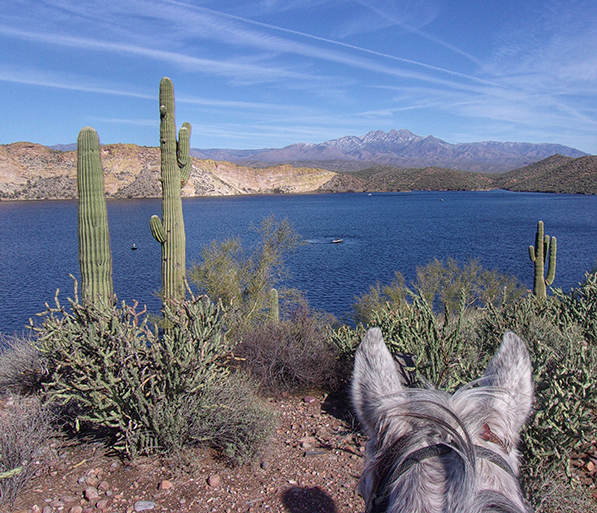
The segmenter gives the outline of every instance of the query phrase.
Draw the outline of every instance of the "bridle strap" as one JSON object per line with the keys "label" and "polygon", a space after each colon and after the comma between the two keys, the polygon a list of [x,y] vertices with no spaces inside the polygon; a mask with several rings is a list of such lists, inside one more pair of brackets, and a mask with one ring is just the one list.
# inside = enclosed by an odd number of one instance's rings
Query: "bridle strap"
{"label": "bridle strap", "polygon": [[502,456],[491,450],[481,446],[475,445],[474,446],[476,456],[482,459],[485,459],[496,465],[506,472],[515,479],[517,479],[517,476],[512,468],[508,463]]}
{"label": "bridle strap", "polygon": [[[453,447],[440,443],[419,449],[411,453],[407,457],[393,473],[392,466],[387,466],[380,480],[375,484],[366,507],[365,513],[386,513],[389,503],[389,480],[395,475],[397,479],[415,465],[429,458],[441,456],[448,454],[453,451]],[[496,465],[516,479],[517,477],[512,468],[503,457],[491,450],[477,445],[473,445],[476,457],[487,460]]]}

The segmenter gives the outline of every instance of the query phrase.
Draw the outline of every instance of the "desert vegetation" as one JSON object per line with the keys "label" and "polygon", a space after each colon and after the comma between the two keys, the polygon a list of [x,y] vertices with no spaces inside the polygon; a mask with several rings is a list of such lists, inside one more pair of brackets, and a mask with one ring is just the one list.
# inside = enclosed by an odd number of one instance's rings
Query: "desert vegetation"
{"label": "desert vegetation", "polygon": [[[373,287],[368,294],[355,300],[355,313],[361,320],[352,326],[340,325],[326,315],[312,311],[303,302],[284,304],[278,321],[264,315],[242,327],[238,326],[239,305],[203,295],[164,304],[163,318],[153,322],[133,305],[108,306],[81,303],[76,296],[65,306],[58,303],[47,311],[30,340],[10,340],[0,359],[0,384],[15,397],[14,414],[4,418],[1,464],[3,500],[11,500],[28,479],[27,467],[49,450],[48,442],[57,431],[73,434],[93,428],[102,430],[105,442],[129,459],[144,454],[175,454],[194,445],[212,447],[235,465],[255,458],[275,426],[275,417],[262,398],[311,391],[338,392],[349,382],[352,356],[367,327],[379,326],[392,353],[411,362],[409,381],[415,386],[435,386],[451,391],[477,377],[507,329],[517,332],[527,343],[533,359],[536,400],[534,411],[523,432],[521,477],[528,497],[537,511],[590,511],[595,508],[579,466],[588,462],[596,441],[597,389],[593,386],[596,372],[597,273],[587,273],[584,282],[568,294],[556,289],[543,300],[525,292],[515,280],[481,269],[475,261],[463,264],[451,261],[433,261],[420,269],[416,281],[408,286],[398,279],[380,295],[380,287]],[[27,440],[9,435],[28,428],[37,434]],[[484,291],[508,289],[499,297]],[[204,256],[216,258],[220,253],[207,252]],[[24,449],[40,456],[35,460]]]}
{"label": "desert vegetation", "polygon": [[[31,338],[4,340],[0,361],[0,390],[10,401],[0,420],[0,504],[10,505],[34,474],[41,470],[59,436],[82,444],[81,434],[91,432],[124,459],[161,455],[176,456],[193,447],[209,447],[233,466],[253,460],[275,430],[276,420],[266,398],[309,392],[344,393],[350,380],[354,352],[368,326],[380,326],[390,351],[409,365],[406,380],[413,386],[436,386],[452,391],[478,377],[507,329],[524,338],[532,355],[536,396],[535,409],[523,432],[521,477],[529,500],[538,512],[596,511],[583,467],[595,455],[597,398],[597,273],[587,273],[584,282],[568,294],[556,289],[550,293],[530,294],[513,278],[482,268],[478,261],[433,260],[419,268],[415,281],[408,285],[397,269],[394,283],[374,286],[355,301],[353,325],[341,324],[325,313],[312,311],[299,291],[281,289],[285,255],[301,242],[288,222],[267,218],[257,229],[260,238],[254,248],[243,248],[237,239],[214,243],[204,249],[199,263],[189,270],[190,285],[184,267],[185,240],[180,199],[181,186],[188,177],[188,126],[184,125],[176,139],[172,82],[163,82],[167,98],[161,99],[162,142],[170,147],[163,151],[164,193],[162,218],[151,217],[153,237],[162,245],[162,316],[154,318],[134,304],[118,303],[112,292],[110,256],[101,184],[79,194],[91,200],[80,214],[80,250],[82,293],[79,299],[78,283],[66,305],[55,299],[31,326]],[[101,238],[84,219],[101,217]],[[83,158],[79,169],[101,175],[101,167],[96,159],[92,171]],[[98,155],[96,133],[83,129],[91,139]],[[535,244],[546,250],[542,228]],[[544,280],[545,254],[537,275]],[[546,280],[553,279],[554,265]]]}

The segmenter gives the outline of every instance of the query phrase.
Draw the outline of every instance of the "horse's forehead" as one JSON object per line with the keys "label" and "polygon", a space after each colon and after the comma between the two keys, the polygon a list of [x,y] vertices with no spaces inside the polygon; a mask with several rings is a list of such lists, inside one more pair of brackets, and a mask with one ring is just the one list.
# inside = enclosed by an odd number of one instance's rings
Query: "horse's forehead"
{"label": "horse's forehead", "polygon": [[436,421],[463,426],[466,428],[476,426],[486,413],[487,407],[486,397],[480,395],[474,390],[462,390],[455,394],[450,394],[442,390],[435,389],[415,394],[393,395],[382,398],[380,405],[386,416],[386,425],[405,420],[408,424],[413,423],[420,424],[420,422],[432,424]]}

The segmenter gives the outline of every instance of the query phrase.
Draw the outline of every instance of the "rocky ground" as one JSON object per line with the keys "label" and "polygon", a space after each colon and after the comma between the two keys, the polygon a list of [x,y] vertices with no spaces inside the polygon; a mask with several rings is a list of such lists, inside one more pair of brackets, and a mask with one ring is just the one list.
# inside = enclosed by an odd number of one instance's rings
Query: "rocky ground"
{"label": "rocky ground", "polygon": [[[49,468],[41,469],[20,494],[14,506],[0,506],[0,513],[131,513],[141,511],[196,513],[268,512],[275,513],[355,513],[364,511],[364,503],[356,490],[364,461],[365,437],[357,428],[343,398],[319,395],[293,398],[270,399],[270,404],[278,414],[278,427],[275,435],[257,460],[247,465],[232,467],[209,451],[190,451],[176,459],[140,458],[133,461],[122,460],[98,442],[59,440],[53,444],[53,459]],[[572,466],[579,482],[584,485],[595,501],[595,508],[589,511],[597,511],[597,444],[593,445],[587,453],[573,455]],[[575,511],[567,507],[561,511]]]}
{"label": "rocky ground", "polygon": [[14,506],[0,511],[15,513],[91,513],[108,512],[131,513],[137,511],[209,513],[218,512],[350,513],[363,511],[365,505],[356,490],[363,463],[365,439],[354,427],[343,403],[325,396],[271,400],[271,404],[279,414],[279,425],[275,435],[260,457],[253,464],[232,468],[209,452],[188,453],[181,459],[140,458],[133,461],[123,461],[110,453],[99,443],[84,444],[68,442],[55,446],[56,457],[48,470],[39,473],[20,494]]}

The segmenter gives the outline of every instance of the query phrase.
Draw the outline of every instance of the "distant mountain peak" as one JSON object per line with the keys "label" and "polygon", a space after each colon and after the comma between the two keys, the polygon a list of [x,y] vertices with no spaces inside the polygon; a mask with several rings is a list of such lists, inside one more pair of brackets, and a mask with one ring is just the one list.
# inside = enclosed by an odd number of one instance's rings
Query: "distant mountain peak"
{"label": "distant mountain peak", "polygon": [[[576,149],[557,144],[541,143],[542,144],[488,141],[452,144],[431,135],[419,136],[406,129],[379,130],[373,130],[361,136],[349,135],[319,143],[296,143],[280,148],[266,148],[250,150],[218,149],[191,149],[191,154],[199,158],[238,163],[268,163],[291,163],[309,167],[320,167],[337,170],[350,169],[367,167],[367,162],[371,165],[379,164],[407,168],[440,167],[468,171],[495,173],[517,169],[557,154],[569,157],[578,158],[587,154]],[[63,145],[55,149],[63,149],[67,146]]]}

